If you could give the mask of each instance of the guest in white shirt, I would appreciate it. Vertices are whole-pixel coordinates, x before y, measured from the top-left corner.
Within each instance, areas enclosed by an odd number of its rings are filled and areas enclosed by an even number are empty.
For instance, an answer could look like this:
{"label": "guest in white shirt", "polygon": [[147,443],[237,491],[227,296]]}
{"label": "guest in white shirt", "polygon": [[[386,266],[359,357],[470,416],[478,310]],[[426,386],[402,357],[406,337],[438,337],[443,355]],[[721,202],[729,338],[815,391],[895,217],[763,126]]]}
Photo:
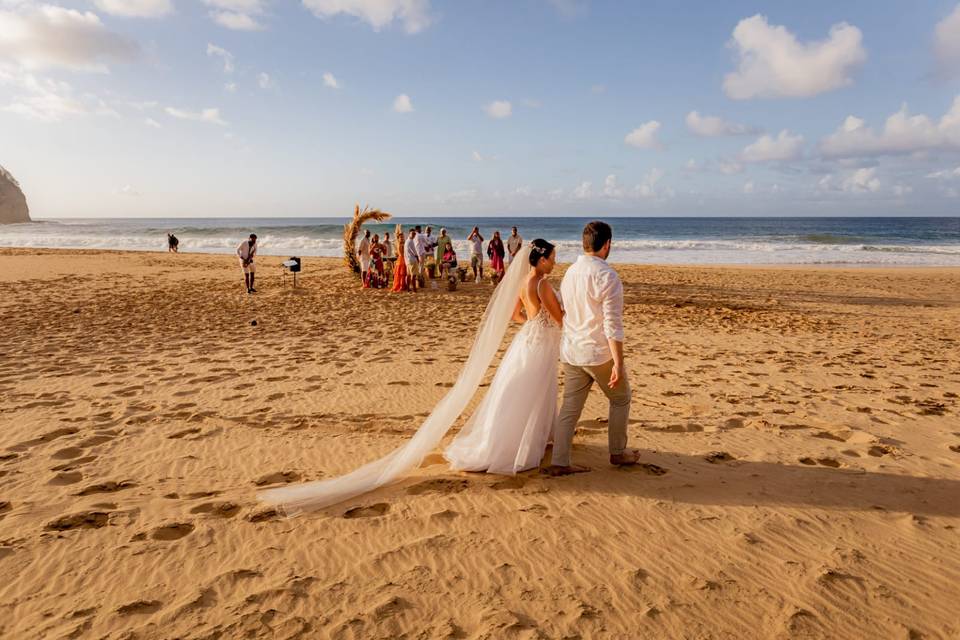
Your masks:
{"label": "guest in white shirt", "polygon": [[623,287],[619,276],[606,261],[611,249],[612,229],[604,222],[595,221],[587,224],[583,232],[584,254],[567,271],[561,283],[561,296],[565,306],[561,347],[561,359],[564,376],[563,402],[555,426],[551,474],[562,475],[590,470],[570,463],[570,452],[574,431],[593,383],[597,382],[609,401],[608,440],[611,465],[628,466],[638,464],[639,451],[627,449],[627,427],[631,398],[631,393],[623,361]]}
{"label": "guest in white shirt", "polygon": [[415,292],[419,281],[421,262],[420,263],[419,243],[417,239],[417,233],[416,229],[411,229],[408,238],[404,244],[404,258],[406,263],[408,288],[411,292]]}
{"label": "guest in white shirt", "polygon": [[470,261],[475,281],[480,282],[483,278],[483,243],[484,239],[480,233],[479,228],[475,226],[471,232],[467,239],[470,244],[471,259]]}
{"label": "guest in white shirt", "polygon": [[522,237],[518,234],[518,230],[516,226],[514,226],[511,233],[507,241],[507,248],[508,254],[507,261],[508,265],[512,263],[514,257],[521,248],[523,244]]}
{"label": "guest in white shirt", "polygon": [[371,231],[368,229],[359,243],[357,251],[357,254],[360,265],[362,281],[362,287],[366,288],[368,284],[368,274],[370,263]]}

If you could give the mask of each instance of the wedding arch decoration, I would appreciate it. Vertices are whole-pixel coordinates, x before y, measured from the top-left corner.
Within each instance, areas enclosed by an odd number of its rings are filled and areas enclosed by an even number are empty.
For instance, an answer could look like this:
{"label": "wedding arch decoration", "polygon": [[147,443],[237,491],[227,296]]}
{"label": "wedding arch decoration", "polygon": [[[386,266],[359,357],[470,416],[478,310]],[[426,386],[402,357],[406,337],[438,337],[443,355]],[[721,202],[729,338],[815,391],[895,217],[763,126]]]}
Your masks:
{"label": "wedding arch decoration", "polygon": [[380,222],[391,219],[392,215],[379,209],[370,209],[366,205],[362,211],[357,203],[352,220],[344,226],[343,246],[344,252],[344,262],[346,267],[355,273],[360,273],[360,265],[356,253],[356,243],[364,224],[370,222]]}

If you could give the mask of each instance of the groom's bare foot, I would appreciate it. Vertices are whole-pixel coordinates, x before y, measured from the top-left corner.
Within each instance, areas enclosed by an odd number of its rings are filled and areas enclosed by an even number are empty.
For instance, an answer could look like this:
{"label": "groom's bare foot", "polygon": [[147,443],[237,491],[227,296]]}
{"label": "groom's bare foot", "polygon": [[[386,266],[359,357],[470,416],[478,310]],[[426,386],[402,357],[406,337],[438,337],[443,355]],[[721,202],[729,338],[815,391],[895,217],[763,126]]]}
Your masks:
{"label": "groom's bare foot", "polygon": [[621,454],[612,454],[610,457],[610,463],[615,466],[631,466],[639,464],[640,454],[639,450],[628,450]]}
{"label": "groom's bare foot", "polygon": [[552,465],[541,470],[542,473],[555,477],[575,474],[589,472],[591,468],[575,465],[562,466],[556,465]]}

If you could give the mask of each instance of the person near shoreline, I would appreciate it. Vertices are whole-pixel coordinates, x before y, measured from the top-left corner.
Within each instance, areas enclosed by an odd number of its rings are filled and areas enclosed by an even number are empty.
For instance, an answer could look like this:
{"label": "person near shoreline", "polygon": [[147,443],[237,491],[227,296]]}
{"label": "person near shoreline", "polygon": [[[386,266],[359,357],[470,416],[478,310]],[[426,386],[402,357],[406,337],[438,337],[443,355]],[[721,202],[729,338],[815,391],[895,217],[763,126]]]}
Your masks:
{"label": "person near shoreline", "polygon": [[168,233],[168,252],[178,253],[179,240],[173,233]]}
{"label": "person near shoreline", "polygon": [[488,244],[487,253],[490,260],[491,268],[498,278],[502,278],[505,271],[504,262],[505,249],[499,231],[494,231],[493,236]]}
{"label": "person near shoreline", "polygon": [[404,256],[406,264],[407,274],[407,284],[410,291],[415,293],[419,280],[421,271],[420,252],[420,245],[416,228],[410,230],[408,238],[404,244]]}
{"label": "person near shoreline", "polygon": [[382,244],[384,248],[383,256],[385,269],[385,281],[388,286],[392,280],[392,276],[396,257],[394,250],[393,242],[391,241],[389,232],[385,232]]}
{"label": "person near shoreline", "polygon": [[256,293],[255,284],[255,257],[257,249],[257,234],[251,233],[248,239],[239,244],[236,251],[244,277],[246,289],[248,294]]}
{"label": "person near shoreline", "polygon": [[393,272],[393,279],[392,292],[398,292],[406,291],[408,287],[408,271],[405,259],[405,243],[400,225],[397,225],[397,250],[396,263]]}
{"label": "person near shoreline", "polygon": [[480,282],[483,277],[483,245],[484,239],[480,233],[479,228],[475,226],[466,240],[470,241],[471,257],[470,261],[474,276],[475,282]]}
{"label": "person near shoreline", "polygon": [[361,288],[366,288],[369,286],[368,281],[368,273],[370,265],[370,255],[371,231],[367,229],[357,248],[357,255],[359,262],[362,281]]}
{"label": "person near shoreline", "polygon": [[508,265],[512,263],[514,258],[523,245],[523,239],[518,233],[518,229],[515,225],[511,230],[511,234],[508,238],[506,243],[507,249],[507,263]]}
{"label": "person near shoreline", "polygon": [[367,280],[367,288],[382,288],[384,285],[384,267],[383,256],[385,251],[384,246],[380,243],[378,234],[374,234],[370,246],[370,261],[369,274]]}
{"label": "person near shoreline", "polygon": [[445,273],[450,266],[444,263],[448,262],[445,257],[448,251],[448,246],[451,253],[453,250],[452,238],[448,235],[445,228],[441,228],[436,242],[435,255],[435,261],[441,276],[445,278],[449,274]]}

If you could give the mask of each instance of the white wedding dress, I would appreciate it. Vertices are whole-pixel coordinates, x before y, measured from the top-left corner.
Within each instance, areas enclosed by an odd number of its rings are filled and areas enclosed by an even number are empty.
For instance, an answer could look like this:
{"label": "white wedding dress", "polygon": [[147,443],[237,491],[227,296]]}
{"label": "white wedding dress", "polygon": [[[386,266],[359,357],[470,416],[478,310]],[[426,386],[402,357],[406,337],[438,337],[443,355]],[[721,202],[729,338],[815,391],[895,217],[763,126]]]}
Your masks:
{"label": "white wedding dress", "polygon": [[561,328],[542,304],[535,317],[527,321],[516,335],[500,363],[487,393],[474,413],[444,454],[453,469],[510,475],[539,466],[551,435],[557,411],[557,377]]}
{"label": "white wedding dress", "polygon": [[[546,310],[542,310],[520,330],[508,350],[489,390],[474,416],[452,444],[447,453],[458,469],[483,469],[498,473],[511,473],[537,465],[544,451],[556,413],[557,376],[560,330]],[[292,516],[338,503],[399,480],[421,464],[426,455],[434,451],[471,401],[501,346],[522,287],[531,270],[529,245],[521,249],[492,294],[479,325],[470,353],[454,385],[438,403],[408,441],[384,457],[367,463],[343,476],[264,490],[258,495],[263,501],[276,506],[281,513]]]}

